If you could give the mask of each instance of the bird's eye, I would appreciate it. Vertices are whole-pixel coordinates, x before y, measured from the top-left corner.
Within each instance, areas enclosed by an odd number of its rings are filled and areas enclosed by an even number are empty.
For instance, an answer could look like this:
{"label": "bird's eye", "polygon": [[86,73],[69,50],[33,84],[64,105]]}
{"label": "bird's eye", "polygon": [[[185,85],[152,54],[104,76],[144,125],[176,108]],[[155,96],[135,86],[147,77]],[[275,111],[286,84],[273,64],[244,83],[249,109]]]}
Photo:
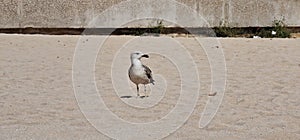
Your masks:
{"label": "bird's eye", "polygon": [[139,53],[135,53],[138,55],[139,55]]}

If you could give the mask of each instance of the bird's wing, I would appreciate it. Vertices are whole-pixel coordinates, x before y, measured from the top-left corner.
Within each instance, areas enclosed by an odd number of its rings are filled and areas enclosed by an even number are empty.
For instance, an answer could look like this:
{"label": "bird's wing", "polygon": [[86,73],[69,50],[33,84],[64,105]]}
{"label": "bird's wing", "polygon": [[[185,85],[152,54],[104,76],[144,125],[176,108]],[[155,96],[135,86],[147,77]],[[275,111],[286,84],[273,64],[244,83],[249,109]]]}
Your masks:
{"label": "bird's wing", "polygon": [[144,70],[148,78],[151,79],[152,77],[152,72],[149,67],[148,67],[144,65],[143,64]]}
{"label": "bird's wing", "polygon": [[143,65],[144,69],[145,72],[147,76],[150,80],[150,83],[155,84],[153,83],[154,81],[152,77],[152,72],[150,68],[145,65]]}

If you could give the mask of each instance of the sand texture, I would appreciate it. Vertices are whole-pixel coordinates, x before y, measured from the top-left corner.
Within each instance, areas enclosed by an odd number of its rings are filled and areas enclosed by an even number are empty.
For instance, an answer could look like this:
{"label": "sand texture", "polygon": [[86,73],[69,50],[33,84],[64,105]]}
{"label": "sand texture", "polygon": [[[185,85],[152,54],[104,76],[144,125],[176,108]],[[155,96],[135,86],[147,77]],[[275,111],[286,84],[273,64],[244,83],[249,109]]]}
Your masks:
{"label": "sand texture", "polygon": [[[210,96],[211,74],[209,62],[205,52],[193,38],[180,37],[170,38],[181,43],[190,54],[195,63],[195,67],[199,73],[198,77],[200,82],[200,93],[193,111],[186,122],[177,130],[165,139],[267,139],[271,140],[280,139],[300,139],[300,39],[257,39],[235,38],[217,38],[221,46],[210,46],[219,49],[223,49],[225,57],[227,72],[225,95],[219,109],[212,121],[204,128],[199,128],[199,119],[207,101],[215,96]],[[79,40],[80,36],[17,35],[5,35],[1,34],[0,40],[0,139],[111,139],[95,129],[83,115],[78,105],[74,92],[72,80],[72,68],[74,53]],[[129,46],[140,45],[142,50],[146,51],[148,46],[156,43],[147,42],[147,39],[156,40],[163,37],[111,36],[96,53],[95,68],[95,76],[96,85],[107,107],[115,114],[127,121],[138,123],[156,121],[168,114],[176,104],[180,93],[180,75],[176,65],[170,60],[159,54],[150,53],[150,59],[142,59],[152,70],[157,84],[146,87],[151,91],[150,97],[142,99],[136,97],[135,86],[128,80],[127,71],[130,65],[129,53],[134,49]],[[112,80],[111,76],[115,76],[126,81],[124,85],[129,88],[131,92],[121,92],[117,94],[114,88],[118,88],[114,84],[119,82]],[[179,50],[169,49],[168,51],[180,57]],[[169,42],[161,42],[160,47],[173,45]],[[146,42],[138,43],[141,38],[146,38]],[[92,40],[84,40],[83,44]],[[122,47],[126,42],[128,47]],[[121,55],[117,52],[127,52]],[[133,132],[129,136],[139,132]],[[114,59],[119,61],[114,63]]]}

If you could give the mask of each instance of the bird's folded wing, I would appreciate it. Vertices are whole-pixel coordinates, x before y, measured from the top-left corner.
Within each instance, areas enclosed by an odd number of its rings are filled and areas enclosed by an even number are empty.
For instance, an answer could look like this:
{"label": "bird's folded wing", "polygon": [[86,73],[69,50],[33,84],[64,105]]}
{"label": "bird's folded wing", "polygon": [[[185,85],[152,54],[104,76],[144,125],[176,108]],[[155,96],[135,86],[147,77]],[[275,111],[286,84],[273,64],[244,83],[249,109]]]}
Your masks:
{"label": "bird's folded wing", "polygon": [[143,67],[148,79],[150,79],[150,83],[154,84],[155,81],[153,80],[152,76],[152,72],[150,68],[144,65],[143,66]]}

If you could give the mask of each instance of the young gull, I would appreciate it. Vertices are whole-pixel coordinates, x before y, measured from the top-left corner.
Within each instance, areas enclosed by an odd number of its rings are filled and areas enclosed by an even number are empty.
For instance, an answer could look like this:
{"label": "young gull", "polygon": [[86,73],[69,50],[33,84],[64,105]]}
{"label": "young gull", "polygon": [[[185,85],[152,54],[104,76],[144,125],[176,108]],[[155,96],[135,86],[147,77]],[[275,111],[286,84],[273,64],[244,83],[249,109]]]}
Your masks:
{"label": "young gull", "polygon": [[138,98],[140,96],[139,91],[139,84],[143,84],[144,86],[145,95],[147,96],[146,93],[146,84],[152,83],[154,86],[154,81],[152,77],[152,72],[148,66],[142,64],[141,59],[142,57],[149,58],[149,55],[145,54],[141,53],[143,52],[136,51],[136,52],[131,53],[130,57],[131,59],[131,65],[128,71],[128,74],[131,81],[135,84],[136,84],[137,90],[137,94]]}

